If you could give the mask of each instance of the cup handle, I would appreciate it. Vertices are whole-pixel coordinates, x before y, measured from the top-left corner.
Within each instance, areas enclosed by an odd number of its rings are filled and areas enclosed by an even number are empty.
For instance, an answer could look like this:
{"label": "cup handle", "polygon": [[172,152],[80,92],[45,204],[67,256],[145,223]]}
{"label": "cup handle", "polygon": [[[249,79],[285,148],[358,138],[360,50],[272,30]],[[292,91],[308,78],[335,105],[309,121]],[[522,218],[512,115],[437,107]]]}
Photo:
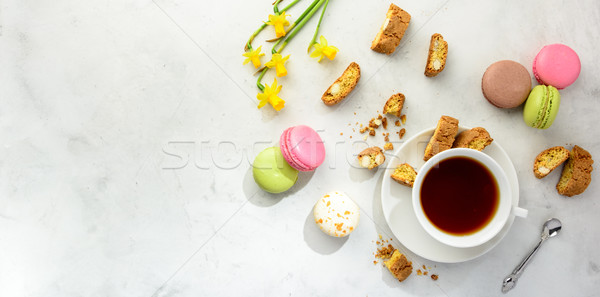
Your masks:
{"label": "cup handle", "polygon": [[517,207],[519,206],[514,206],[512,209],[512,214],[518,217],[526,218],[528,214],[528,210],[523,208]]}

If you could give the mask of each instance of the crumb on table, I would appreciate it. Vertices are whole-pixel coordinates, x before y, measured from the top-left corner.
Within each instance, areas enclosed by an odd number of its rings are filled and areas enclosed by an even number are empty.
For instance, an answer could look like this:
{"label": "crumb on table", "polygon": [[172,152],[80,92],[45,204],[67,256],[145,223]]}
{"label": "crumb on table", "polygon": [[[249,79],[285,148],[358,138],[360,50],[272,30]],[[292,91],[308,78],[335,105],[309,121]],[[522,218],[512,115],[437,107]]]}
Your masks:
{"label": "crumb on table", "polygon": [[387,245],[389,246],[384,246],[380,248],[377,249],[376,258],[386,259],[390,258],[393,253],[395,250],[395,248],[390,244]]}

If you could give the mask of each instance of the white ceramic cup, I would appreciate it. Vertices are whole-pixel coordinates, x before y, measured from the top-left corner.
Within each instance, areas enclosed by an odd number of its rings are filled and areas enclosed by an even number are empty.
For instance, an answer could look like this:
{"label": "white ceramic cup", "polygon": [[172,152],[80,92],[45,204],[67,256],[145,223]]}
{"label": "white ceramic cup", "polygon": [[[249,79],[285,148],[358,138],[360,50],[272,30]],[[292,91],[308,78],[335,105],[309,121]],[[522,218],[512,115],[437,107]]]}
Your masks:
{"label": "white ceramic cup", "polygon": [[[419,222],[429,235],[440,242],[450,246],[464,248],[478,246],[490,240],[499,233],[504,226],[511,214],[517,216],[526,217],[528,212],[527,210],[512,205],[512,200],[510,184],[506,175],[502,168],[496,161],[486,154],[476,150],[465,148],[455,148],[446,150],[437,154],[431,158],[420,168],[413,186],[412,195],[412,202],[414,211]],[[454,157],[464,157],[473,159],[487,168],[496,181],[499,192],[499,203],[495,213],[487,225],[475,232],[467,235],[457,235],[445,232],[434,225],[426,216],[421,203],[421,192],[424,179],[429,171],[442,161]]]}

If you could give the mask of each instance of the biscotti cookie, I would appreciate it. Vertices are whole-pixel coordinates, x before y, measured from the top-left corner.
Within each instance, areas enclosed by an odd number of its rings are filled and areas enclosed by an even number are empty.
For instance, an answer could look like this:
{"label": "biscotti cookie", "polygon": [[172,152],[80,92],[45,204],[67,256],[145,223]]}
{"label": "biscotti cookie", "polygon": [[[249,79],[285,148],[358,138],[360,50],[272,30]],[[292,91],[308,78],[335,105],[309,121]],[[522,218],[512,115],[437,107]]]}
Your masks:
{"label": "biscotti cookie", "polygon": [[401,184],[409,187],[413,187],[416,177],[417,173],[412,166],[406,163],[401,164],[397,166],[397,167],[392,174],[391,177],[393,180]]}
{"label": "biscotti cookie", "polygon": [[393,53],[400,42],[409,24],[411,18],[410,14],[393,4],[391,4],[386,15],[386,18],[379,32],[376,36],[371,45],[371,49],[377,52],[389,55]]}
{"label": "biscotti cookie", "polygon": [[383,113],[386,114],[390,114],[399,117],[401,116],[401,113],[405,99],[405,97],[402,93],[398,93],[393,95],[386,101],[386,102],[383,108]]}
{"label": "biscotti cookie", "polygon": [[592,165],[594,162],[590,153],[579,146],[575,145],[570,153],[570,155],[563,169],[561,177],[556,187],[559,194],[569,197],[583,193],[591,182]]}
{"label": "biscotti cookie", "polygon": [[477,127],[472,129],[464,131],[458,134],[453,144],[453,148],[468,148],[476,150],[481,151],[486,147],[491,144],[493,140],[490,136],[487,130],[481,127]]}
{"label": "biscotti cookie", "polygon": [[358,64],[353,61],[345,70],[342,74],[326,91],[323,95],[322,100],[325,104],[330,106],[336,104],[340,102],[354,89],[358,82],[360,78],[360,68]]}
{"label": "biscotti cookie", "polygon": [[541,152],[535,159],[533,167],[533,171],[536,178],[540,179],[546,176],[556,168],[560,165],[564,163],[569,157],[570,152],[565,148],[561,146],[555,146],[547,149]]}
{"label": "biscotti cookie", "polygon": [[406,256],[401,253],[396,249],[389,260],[384,261],[384,264],[392,274],[396,278],[401,282],[405,280],[411,274],[413,269],[412,264],[406,257]]}
{"label": "biscotti cookie", "polygon": [[361,152],[358,156],[359,163],[361,167],[367,168],[370,170],[380,165],[385,161],[385,157],[381,148],[375,146],[366,149]]}
{"label": "biscotti cookie", "polygon": [[443,40],[443,36],[438,33],[434,33],[431,38],[427,61],[425,69],[425,75],[429,77],[435,76],[442,72],[445,67],[448,50],[448,46],[447,42]]}
{"label": "biscotti cookie", "polygon": [[426,147],[424,154],[424,160],[427,161],[436,154],[443,151],[451,148],[454,142],[456,135],[458,131],[458,120],[454,118],[447,116],[442,116],[439,121],[433,135],[430,140]]}

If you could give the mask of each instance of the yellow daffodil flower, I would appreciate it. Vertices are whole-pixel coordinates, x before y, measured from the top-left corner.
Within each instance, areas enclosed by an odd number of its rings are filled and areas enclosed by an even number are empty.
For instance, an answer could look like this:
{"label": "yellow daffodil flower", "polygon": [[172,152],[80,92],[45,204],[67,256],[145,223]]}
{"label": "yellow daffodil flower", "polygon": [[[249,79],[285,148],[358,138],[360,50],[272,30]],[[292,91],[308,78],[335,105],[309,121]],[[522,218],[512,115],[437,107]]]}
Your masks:
{"label": "yellow daffodil flower", "polygon": [[258,49],[248,51],[243,54],[244,57],[246,57],[245,62],[244,60],[243,65],[245,65],[250,62],[252,62],[255,68],[259,68],[261,64],[260,59],[260,57],[266,55],[263,53],[261,53],[261,47],[263,46],[261,46],[257,48]]}
{"label": "yellow daffodil flower", "polygon": [[277,96],[283,86],[277,86],[277,81],[275,77],[273,84],[270,86],[266,84],[264,89],[262,93],[257,94],[257,99],[260,101],[258,105],[259,109],[268,103],[272,105],[274,109],[278,111],[282,109],[284,106],[285,101]]}
{"label": "yellow daffodil flower", "polygon": [[289,59],[290,55],[285,56],[287,57],[282,57],[282,55],[277,53],[272,55],[271,61],[270,61],[266,63],[265,64],[266,67],[271,68],[275,67],[277,77],[282,77],[287,75],[287,71],[284,65],[287,60]]}
{"label": "yellow daffodil flower", "polygon": [[310,55],[310,57],[318,57],[318,63],[319,61],[320,63],[324,56],[332,60],[334,59],[336,55],[339,50],[335,47],[333,46],[329,46],[325,37],[321,36],[320,37],[320,43],[315,43],[314,46],[314,50]]}
{"label": "yellow daffodil flower", "polygon": [[285,31],[284,26],[287,26],[291,23],[285,18],[290,15],[285,15],[285,10],[278,15],[269,15],[269,21],[265,24],[274,26],[275,28],[276,37],[281,37],[286,35]]}

